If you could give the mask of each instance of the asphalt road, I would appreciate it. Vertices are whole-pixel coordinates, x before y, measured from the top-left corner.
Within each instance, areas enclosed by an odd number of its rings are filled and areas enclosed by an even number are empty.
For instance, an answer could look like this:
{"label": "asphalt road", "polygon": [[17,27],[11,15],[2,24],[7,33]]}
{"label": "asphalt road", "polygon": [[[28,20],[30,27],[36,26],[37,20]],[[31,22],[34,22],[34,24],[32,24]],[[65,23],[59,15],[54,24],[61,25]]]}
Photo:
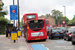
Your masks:
{"label": "asphalt road", "polygon": [[65,41],[64,39],[60,39],[56,38],[57,39],[51,39],[53,40],[48,39],[45,41],[37,41],[29,42],[28,45],[29,43],[31,47],[29,47],[33,49],[31,50],[75,50],[75,45],[72,45],[71,41]]}

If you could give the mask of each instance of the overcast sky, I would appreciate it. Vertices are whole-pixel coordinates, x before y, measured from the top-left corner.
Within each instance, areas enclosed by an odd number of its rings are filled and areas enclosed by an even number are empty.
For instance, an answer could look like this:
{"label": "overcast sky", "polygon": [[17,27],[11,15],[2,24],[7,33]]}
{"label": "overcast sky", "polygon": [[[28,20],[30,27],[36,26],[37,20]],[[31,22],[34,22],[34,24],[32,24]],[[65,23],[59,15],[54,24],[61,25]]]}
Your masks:
{"label": "overcast sky", "polygon": [[[20,20],[24,14],[27,13],[38,13],[39,17],[40,15],[44,15],[48,13],[49,14],[50,13],[51,15],[51,10],[55,9],[60,11],[63,12],[63,16],[64,14],[64,7],[63,6],[67,7],[66,8],[66,15],[70,20],[74,17],[75,13],[75,0],[19,0],[20,12]],[[3,0],[4,6],[5,7],[7,7],[8,11],[8,15],[5,15],[6,18],[10,19],[10,11],[9,6],[12,5],[13,5],[13,0]],[[17,0],[15,0],[15,6],[17,4]]]}

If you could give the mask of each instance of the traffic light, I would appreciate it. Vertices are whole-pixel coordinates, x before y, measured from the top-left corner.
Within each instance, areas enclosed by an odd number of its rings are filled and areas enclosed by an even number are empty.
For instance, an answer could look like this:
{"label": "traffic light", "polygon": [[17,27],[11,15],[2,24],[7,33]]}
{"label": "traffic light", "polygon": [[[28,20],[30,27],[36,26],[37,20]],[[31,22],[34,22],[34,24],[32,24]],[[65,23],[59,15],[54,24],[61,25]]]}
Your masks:
{"label": "traffic light", "polygon": [[62,22],[62,27],[66,27],[65,26],[66,23],[64,19]]}

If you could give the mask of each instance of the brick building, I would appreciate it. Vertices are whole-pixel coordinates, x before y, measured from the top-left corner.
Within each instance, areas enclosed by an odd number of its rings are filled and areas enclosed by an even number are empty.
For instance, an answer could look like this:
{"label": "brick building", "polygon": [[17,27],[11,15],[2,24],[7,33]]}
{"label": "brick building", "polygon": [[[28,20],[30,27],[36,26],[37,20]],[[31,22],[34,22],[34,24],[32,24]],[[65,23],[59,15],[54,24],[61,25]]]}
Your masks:
{"label": "brick building", "polygon": [[43,15],[39,16],[39,18],[41,18],[49,20],[50,26],[56,25],[55,24],[55,19],[54,18],[50,16],[50,13],[48,17],[47,17]]}

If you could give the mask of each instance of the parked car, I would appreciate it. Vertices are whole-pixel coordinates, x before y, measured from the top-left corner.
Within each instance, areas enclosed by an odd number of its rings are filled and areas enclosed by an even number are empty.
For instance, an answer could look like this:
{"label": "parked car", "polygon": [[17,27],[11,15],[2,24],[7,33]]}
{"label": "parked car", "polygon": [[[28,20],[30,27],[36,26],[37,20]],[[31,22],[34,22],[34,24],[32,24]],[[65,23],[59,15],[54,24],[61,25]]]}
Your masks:
{"label": "parked car", "polygon": [[52,39],[58,37],[59,39],[62,38],[63,40],[63,35],[64,31],[63,33],[62,29],[58,28],[52,28],[50,32],[49,33],[49,39]]}
{"label": "parked car", "polygon": [[66,33],[67,29],[66,27],[56,27],[62,29],[63,32]]}
{"label": "parked car", "polygon": [[75,30],[72,35],[72,44],[75,44]]}
{"label": "parked car", "polygon": [[64,35],[64,40],[68,40],[67,41],[72,39],[72,35],[75,29],[75,28],[72,27],[72,28],[67,29],[66,33]]}

